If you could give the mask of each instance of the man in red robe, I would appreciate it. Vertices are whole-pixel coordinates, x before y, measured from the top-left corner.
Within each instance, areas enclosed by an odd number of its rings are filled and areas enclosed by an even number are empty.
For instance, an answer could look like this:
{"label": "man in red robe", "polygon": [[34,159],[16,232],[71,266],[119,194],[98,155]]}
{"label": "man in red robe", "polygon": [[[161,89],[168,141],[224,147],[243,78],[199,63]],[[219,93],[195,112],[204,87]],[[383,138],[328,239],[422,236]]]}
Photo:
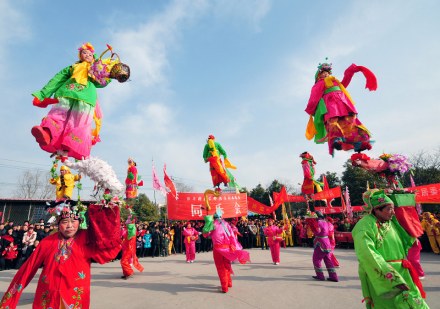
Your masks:
{"label": "man in red robe", "polygon": [[112,209],[103,207],[99,205],[90,205],[88,209],[90,221],[94,223],[86,230],[79,230],[80,218],[77,211],[67,205],[62,207],[58,216],[58,232],[44,238],[27,260],[17,272],[0,303],[0,308],[16,308],[23,290],[27,286],[41,266],[43,267],[38,283],[32,308],[77,308],[88,309],[90,304],[90,295],[91,259],[101,264],[111,261],[118,253],[120,249],[120,243],[118,239],[119,231],[118,227],[120,219],[118,206]]}

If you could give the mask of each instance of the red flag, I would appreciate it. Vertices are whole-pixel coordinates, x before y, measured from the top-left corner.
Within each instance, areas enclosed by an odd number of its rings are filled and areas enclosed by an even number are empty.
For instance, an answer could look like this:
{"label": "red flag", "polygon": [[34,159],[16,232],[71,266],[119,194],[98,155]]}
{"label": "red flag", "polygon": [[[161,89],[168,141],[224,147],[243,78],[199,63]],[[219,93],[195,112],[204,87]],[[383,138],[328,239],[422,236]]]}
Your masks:
{"label": "red flag", "polygon": [[285,186],[283,186],[280,191],[278,195],[276,197],[274,205],[278,206],[283,203],[288,201],[288,197],[287,192]]}
{"label": "red flag", "polygon": [[173,182],[169,176],[167,175],[166,170],[166,166],[164,163],[163,173],[164,171],[164,180],[165,186],[169,189],[171,194],[172,194],[175,199],[177,199],[177,191]]}
{"label": "red flag", "polygon": [[323,190],[328,190],[330,189],[325,175],[322,176],[324,187],[323,185]]}
{"label": "red flag", "polygon": [[[324,191],[329,190],[330,190],[329,185],[327,179],[325,175],[322,175],[323,185],[323,189]],[[325,200],[327,207],[332,207],[331,202],[334,199],[332,198],[328,198],[330,199],[325,199]]]}

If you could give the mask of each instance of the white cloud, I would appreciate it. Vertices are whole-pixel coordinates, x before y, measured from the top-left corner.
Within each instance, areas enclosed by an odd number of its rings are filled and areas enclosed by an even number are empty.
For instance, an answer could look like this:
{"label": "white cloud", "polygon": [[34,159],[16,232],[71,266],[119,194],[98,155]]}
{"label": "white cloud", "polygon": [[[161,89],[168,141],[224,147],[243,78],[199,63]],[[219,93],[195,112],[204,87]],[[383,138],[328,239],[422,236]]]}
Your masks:
{"label": "white cloud", "polygon": [[241,22],[246,21],[252,26],[255,31],[260,31],[260,24],[262,20],[267,14],[270,10],[271,6],[271,0],[220,0],[213,3],[214,13],[218,17],[230,19],[232,18],[240,21]]}
{"label": "white cloud", "polygon": [[15,8],[12,3],[15,1],[4,0],[0,2],[0,40],[2,43],[6,43],[10,44],[22,39],[27,39],[30,35],[30,30],[26,22],[27,18],[23,13]]}
{"label": "white cloud", "polygon": [[31,33],[27,21],[27,17],[22,12],[15,8],[15,4],[14,1],[2,0],[4,1],[0,1],[0,69],[0,79],[8,78],[8,74],[5,73],[11,71],[9,59],[12,55],[11,49],[16,44],[24,40],[29,39]]}
{"label": "white cloud", "polygon": [[128,29],[119,29],[111,33],[113,44],[124,58],[122,60],[132,66],[132,74],[131,79],[139,81],[142,86],[147,87],[153,87],[167,82],[165,71],[169,65],[169,50],[177,47],[177,43],[180,32],[184,30],[185,23],[191,20],[203,11],[205,7],[205,1],[174,1],[161,13],[153,17],[146,22],[141,24],[136,27]]}

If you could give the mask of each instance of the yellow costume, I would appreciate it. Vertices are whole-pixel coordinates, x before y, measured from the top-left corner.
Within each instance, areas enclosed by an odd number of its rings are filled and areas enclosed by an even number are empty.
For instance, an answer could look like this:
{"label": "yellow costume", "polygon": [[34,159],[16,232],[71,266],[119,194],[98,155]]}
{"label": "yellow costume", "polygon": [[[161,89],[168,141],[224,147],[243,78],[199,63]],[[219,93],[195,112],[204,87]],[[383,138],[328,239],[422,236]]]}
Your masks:
{"label": "yellow costume", "polygon": [[75,185],[75,181],[79,181],[82,177],[79,175],[75,175],[71,174],[70,169],[66,166],[62,165],[64,166],[61,166],[60,171],[61,175],[54,178],[51,178],[49,181],[51,184],[56,185],[56,200],[70,199],[72,196],[73,190]]}
{"label": "yellow costume", "polygon": [[427,212],[423,213],[423,219],[421,222],[422,227],[424,231],[425,231],[427,235],[432,249],[435,254],[440,254],[440,223],[431,213]]}
{"label": "yellow costume", "polygon": [[292,226],[289,221],[287,224],[287,227],[285,231],[285,238],[286,246],[294,246],[294,244],[292,236]]}
{"label": "yellow costume", "polygon": [[172,254],[172,250],[174,243],[174,238],[175,232],[174,230],[170,230],[169,233],[170,237],[170,241],[168,247],[168,254],[170,255]]}

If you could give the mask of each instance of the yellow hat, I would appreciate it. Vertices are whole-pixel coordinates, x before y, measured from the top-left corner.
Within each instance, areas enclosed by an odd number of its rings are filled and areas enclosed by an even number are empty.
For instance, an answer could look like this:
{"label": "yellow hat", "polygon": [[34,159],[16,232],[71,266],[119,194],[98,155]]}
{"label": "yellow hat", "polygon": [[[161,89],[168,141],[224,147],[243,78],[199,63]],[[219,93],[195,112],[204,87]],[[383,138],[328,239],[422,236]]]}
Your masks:
{"label": "yellow hat", "polygon": [[67,166],[63,165],[60,167],[60,171],[64,171],[63,170],[68,172],[69,174],[70,172],[70,170]]}

